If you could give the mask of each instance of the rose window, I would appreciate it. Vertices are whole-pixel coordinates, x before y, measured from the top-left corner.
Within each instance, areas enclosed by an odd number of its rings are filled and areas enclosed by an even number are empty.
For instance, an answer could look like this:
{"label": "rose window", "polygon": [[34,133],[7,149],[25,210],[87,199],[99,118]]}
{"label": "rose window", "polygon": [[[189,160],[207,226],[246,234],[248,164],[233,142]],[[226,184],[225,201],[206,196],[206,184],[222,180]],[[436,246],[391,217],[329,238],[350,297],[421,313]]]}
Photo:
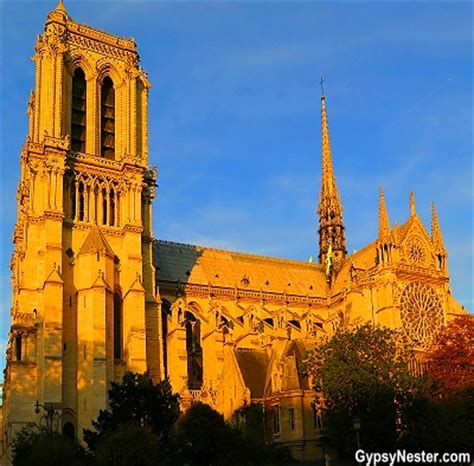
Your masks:
{"label": "rose window", "polygon": [[400,301],[401,317],[402,323],[405,331],[414,343],[424,347],[429,345],[435,333],[443,323],[443,311],[440,297],[431,286],[418,282],[414,282],[406,286],[401,295]]}
{"label": "rose window", "polygon": [[414,236],[408,239],[406,249],[409,261],[415,264],[423,264],[426,258],[426,254],[424,246],[421,240],[417,237]]}

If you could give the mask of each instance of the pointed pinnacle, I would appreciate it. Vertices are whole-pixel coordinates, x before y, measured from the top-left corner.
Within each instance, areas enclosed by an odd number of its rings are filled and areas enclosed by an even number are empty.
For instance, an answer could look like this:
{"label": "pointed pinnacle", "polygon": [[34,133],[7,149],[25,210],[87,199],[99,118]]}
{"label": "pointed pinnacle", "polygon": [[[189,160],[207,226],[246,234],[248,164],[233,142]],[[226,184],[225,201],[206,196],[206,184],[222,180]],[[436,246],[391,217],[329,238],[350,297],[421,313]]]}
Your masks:
{"label": "pointed pinnacle", "polygon": [[383,187],[381,185],[379,192],[379,240],[386,240],[390,235],[390,225],[387,211],[385,202],[384,193]]}
{"label": "pointed pinnacle", "polygon": [[415,201],[415,196],[413,192],[410,192],[410,199],[409,203],[410,209],[410,216],[414,216],[416,214]]}
{"label": "pointed pinnacle", "polygon": [[436,207],[434,201],[432,204],[431,228],[431,238],[432,242],[436,249],[444,250],[444,244],[439,224],[437,212]]}
{"label": "pointed pinnacle", "polygon": [[56,5],[56,10],[57,10],[61,11],[66,12],[66,10],[63,0],[59,0],[57,7]]}

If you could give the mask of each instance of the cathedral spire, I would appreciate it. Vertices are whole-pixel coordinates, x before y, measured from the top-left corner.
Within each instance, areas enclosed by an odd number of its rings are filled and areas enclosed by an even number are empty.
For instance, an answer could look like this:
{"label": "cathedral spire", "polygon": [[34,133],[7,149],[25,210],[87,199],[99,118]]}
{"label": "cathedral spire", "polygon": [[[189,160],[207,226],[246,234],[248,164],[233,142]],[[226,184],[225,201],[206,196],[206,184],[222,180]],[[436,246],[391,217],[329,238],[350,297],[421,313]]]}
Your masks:
{"label": "cathedral spire", "polygon": [[342,209],[336,185],[332,159],[332,154],[330,142],[327,116],[324,93],[321,97],[322,106],[321,110],[322,126],[322,169],[321,192],[320,207],[323,200],[329,197],[333,198],[333,202],[337,203],[337,207],[342,213]]}
{"label": "cathedral spire", "polygon": [[385,240],[389,237],[390,233],[390,227],[388,215],[385,202],[384,193],[383,187],[380,187],[379,194],[379,240]]}
{"label": "cathedral spire", "polygon": [[333,271],[338,271],[346,254],[346,248],[344,232],[344,226],[342,218],[342,206],[336,184],[332,160],[332,155],[330,143],[325,97],[322,91],[321,100],[321,116],[322,164],[321,187],[318,210],[319,222],[319,260],[321,264],[326,265],[330,262],[331,266],[329,273]]}
{"label": "cathedral spire", "polygon": [[431,239],[434,246],[437,250],[445,251],[445,249],[440,227],[439,224],[437,212],[436,207],[434,201],[432,204],[431,228]]}

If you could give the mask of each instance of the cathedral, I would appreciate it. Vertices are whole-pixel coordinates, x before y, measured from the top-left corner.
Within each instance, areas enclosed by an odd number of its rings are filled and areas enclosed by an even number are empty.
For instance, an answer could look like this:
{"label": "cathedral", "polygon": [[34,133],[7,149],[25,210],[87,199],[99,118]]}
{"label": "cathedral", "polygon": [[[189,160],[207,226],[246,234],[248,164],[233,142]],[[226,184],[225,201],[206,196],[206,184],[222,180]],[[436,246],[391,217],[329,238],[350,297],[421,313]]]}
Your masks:
{"label": "cathedral", "polygon": [[390,224],[382,189],[379,196],[378,237],[353,255],[347,253],[343,212],[333,167],[325,96],[321,96],[322,174],[318,209],[319,257],[314,263],[255,255],[154,239],[152,214],[157,175],[148,158],[147,107],[149,78],[140,66],[136,43],[73,21],[61,1],[49,15],[35,46],[35,83],[28,102],[29,130],[20,156],[21,174],[17,196],[18,212],[13,238],[11,318],[3,394],[3,454],[8,457],[8,446],[14,436],[27,422],[40,421],[44,409],[54,413],[54,429],[78,437],[107,404],[107,391],[112,381],[120,381],[126,371],[148,372],[156,382],[168,377],[175,392],[179,392],[183,410],[196,399],[207,403],[235,423],[240,409],[258,403],[264,408],[267,440],[289,447],[296,458],[307,461],[323,457],[322,420],[314,404],[312,387],[301,372],[301,363],[309,350],[332,336],[339,326],[353,326],[367,322],[402,330],[421,352],[428,347],[437,328],[465,311],[451,294],[445,249],[434,204],[430,232],[417,215],[414,194],[409,196],[409,216],[402,225]]}

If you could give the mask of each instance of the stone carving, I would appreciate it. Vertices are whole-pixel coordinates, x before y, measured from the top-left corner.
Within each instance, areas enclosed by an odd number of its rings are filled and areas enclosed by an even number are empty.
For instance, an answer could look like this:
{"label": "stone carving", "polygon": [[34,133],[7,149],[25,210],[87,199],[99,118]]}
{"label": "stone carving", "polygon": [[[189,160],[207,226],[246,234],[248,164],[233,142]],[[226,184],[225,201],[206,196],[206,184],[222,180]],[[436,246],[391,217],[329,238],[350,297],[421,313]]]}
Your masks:
{"label": "stone carving", "polygon": [[428,347],[432,339],[436,332],[443,323],[443,311],[441,299],[434,289],[430,285],[420,282],[414,282],[407,285],[401,293],[400,304],[401,319],[405,331],[413,342],[422,347]]}
{"label": "stone carving", "polygon": [[427,255],[425,247],[422,241],[419,237],[415,236],[411,236],[407,241],[405,247],[407,256],[409,261],[413,264],[419,265],[423,265],[426,261]]}

